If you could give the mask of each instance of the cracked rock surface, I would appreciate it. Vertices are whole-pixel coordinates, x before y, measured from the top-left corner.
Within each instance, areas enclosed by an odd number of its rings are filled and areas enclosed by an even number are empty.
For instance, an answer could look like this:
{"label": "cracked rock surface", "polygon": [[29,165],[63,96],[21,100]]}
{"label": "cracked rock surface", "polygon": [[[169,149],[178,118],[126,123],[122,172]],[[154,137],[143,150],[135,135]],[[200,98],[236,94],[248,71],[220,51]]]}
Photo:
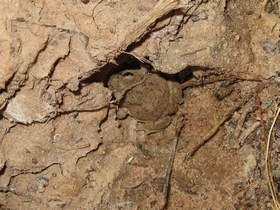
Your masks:
{"label": "cracked rock surface", "polygon": [[[113,209],[159,209],[165,173],[169,159],[172,140],[176,133],[176,119],[180,114],[184,119],[171,178],[167,209],[270,209],[271,201],[265,176],[263,147],[265,143],[261,126],[270,126],[279,100],[280,33],[279,8],[274,1],[212,0],[122,0],[31,0],[2,0],[0,6],[0,195],[0,209]],[[189,81],[197,85],[183,86],[183,103],[179,105],[179,111],[169,116],[173,119],[163,130],[147,135],[137,129],[137,120],[130,116],[120,120],[115,116],[122,103],[116,104],[113,91],[108,88],[109,76],[121,70],[135,67],[135,63],[145,63],[149,68],[150,73],[156,74],[165,79],[183,83]],[[219,130],[213,138],[198,151],[191,161],[186,161],[186,154],[216,126],[231,107],[237,104],[262,81],[267,81],[271,77],[273,81],[234,114]],[[280,170],[277,153],[280,124],[278,119],[275,129],[275,142],[272,146],[273,170],[275,174]],[[225,75],[243,75],[245,79],[219,80],[207,83],[202,81]]]}

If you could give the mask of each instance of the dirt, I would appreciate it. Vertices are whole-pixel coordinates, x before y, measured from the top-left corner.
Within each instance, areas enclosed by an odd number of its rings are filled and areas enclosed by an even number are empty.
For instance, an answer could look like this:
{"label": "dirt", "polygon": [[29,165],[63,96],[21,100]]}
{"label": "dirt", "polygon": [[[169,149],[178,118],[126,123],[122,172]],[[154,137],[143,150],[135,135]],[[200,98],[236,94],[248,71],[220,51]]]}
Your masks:
{"label": "dirt", "polygon": [[[274,205],[268,185],[268,179],[265,168],[265,149],[268,133],[279,104],[280,67],[280,2],[272,0],[211,0],[144,0],[140,1],[96,0],[49,1],[41,0],[1,1],[0,82],[0,209],[98,209],[124,209],[128,210],[145,209],[259,209],[272,209]],[[171,99],[172,92],[159,92],[155,81],[152,86],[134,84],[124,85],[121,93],[116,97],[114,90],[109,88],[110,77],[128,69],[137,71],[143,64],[148,70],[146,75],[157,74],[156,78],[177,83],[182,90],[183,101],[175,111],[168,112],[159,105],[166,105],[165,101],[147,104],[144,108],[157,116],[156,120],[160,120],[160,110],[172,120],[159,129],[149,132],[138,129],[139,119],[130,114],[120,119],[117,115],[127,97],[133,95],[130,106],[137,105],[137,116],[144,114],[141,107],[143,102],[148,103],[145,91],[158,93]],[[273,179],[276,190],[279,190],[279,158],[280,118],[273,129],[271,149],[271,159]],[[169,182],[166,180],[174,139],[178,142]],[[138,94],[127,94],[136,87]]]}

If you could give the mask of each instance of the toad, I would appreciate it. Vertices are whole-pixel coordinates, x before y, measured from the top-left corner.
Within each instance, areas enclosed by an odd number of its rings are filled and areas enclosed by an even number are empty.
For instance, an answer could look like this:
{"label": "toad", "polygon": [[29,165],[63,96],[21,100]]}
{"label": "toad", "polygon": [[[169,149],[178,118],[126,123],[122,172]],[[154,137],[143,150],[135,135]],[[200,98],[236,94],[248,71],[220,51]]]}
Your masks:
{"label": "toad", "polygon": [[145,67],[141,67],[140,69],[132,69],[124,70],[111,76],[108,85],[115,95],[118,104],[117,119],[124,119],[128,114],[138,122],[138,130],[142,130],[150,132],[157,132],[167,127],[172,122],[172,116],[178,111],[178,106],[182,100],[182,92],[178,82],[167,80],[155,73],[149,73]]}

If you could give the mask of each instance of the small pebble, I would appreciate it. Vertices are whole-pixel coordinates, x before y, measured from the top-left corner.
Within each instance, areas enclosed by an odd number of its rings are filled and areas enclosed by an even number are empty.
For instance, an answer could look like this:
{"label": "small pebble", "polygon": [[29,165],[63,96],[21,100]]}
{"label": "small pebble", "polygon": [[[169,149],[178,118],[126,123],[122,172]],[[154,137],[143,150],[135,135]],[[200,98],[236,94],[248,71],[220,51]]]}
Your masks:
{"label": "small pebble", "polygon": [[38,190],[41,192],[43,192],[45,188],[49,185],[49,179],[48,179],[45,177],[39,177],[37,181],[38,181]]}
{"label": "small pebble", "polygon": [[266,53],[273,53],[273,52],[275,48],[274,44],[272,42],[266,41],[260,41],[260,43],[263,49]]}
{"label": "small pebble", "polygon": [[275,43],[273,43],[269,41],[263,40],[265,41],[260,41],[260,43],[262,47],[265,52],[273,55],[280,54],[280,40],[279,40]]}

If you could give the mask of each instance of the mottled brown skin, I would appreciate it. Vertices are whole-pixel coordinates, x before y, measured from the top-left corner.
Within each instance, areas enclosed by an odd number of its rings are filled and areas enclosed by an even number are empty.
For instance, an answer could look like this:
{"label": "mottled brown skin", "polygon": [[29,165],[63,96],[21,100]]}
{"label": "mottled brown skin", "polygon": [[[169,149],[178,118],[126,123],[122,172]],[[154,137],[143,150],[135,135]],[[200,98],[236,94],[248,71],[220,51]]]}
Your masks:
{"label": "mottled brown skin", "polygon": [[[128,114],[140,123],[138,127],[140,130],[151,131],[159,131],[167,127],[170,123],[172,119],[172,115],[177,112],[179,103],[182,101],[182,93],[178,83],[172,81],[168,81],[157,74],[146,73],[148,72],[144,67],[138,70],[126,70],[112,76],[109,82],[109,88],[114,92],[116,96],[123,96],[120,104],[120,108],[117,114],[118,118],[124,118]],[[127,88],[127,92],[124,95],[123,93]],[[134,84],[138,85],[133,86]]]}

